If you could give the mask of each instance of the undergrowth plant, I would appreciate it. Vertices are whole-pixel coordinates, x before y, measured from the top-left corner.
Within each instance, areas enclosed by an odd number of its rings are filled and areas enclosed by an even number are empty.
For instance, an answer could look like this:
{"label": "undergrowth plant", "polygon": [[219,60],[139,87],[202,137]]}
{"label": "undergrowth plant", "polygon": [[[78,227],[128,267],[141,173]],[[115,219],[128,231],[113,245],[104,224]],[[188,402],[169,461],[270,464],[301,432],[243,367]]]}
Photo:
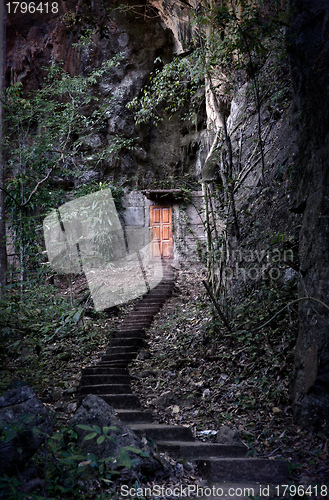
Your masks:
{"label": "undergrowth plant", "polygon": [[[116,426],[101,427],[79,424],[67,427],[63,426],[49,436],[35,427],[31,428],[36,435],[44,437],[44,442],[30,462],[36,469],[41,482],[30,495],[24,491],[24,482],[17,477],[11,477],[7,475],[0,477],[0,497],[7,500],[28,499],[50,500],[72,498],[76,500],[116,498],[115,481],[119,479],[123,470],[138,469],[141,459],[150,457],[148,452],[135,446],[124,446],[116,453],[101,458],[94,453],[89,452],[78,442],[79,430],[90,432],[84,436],[84,442],[96,439],[96,444],[101,445],[106,439],[115,443],[115,438],[110,433],[114,434],[120,431]],[[12,425],[6,435],[0,430],[0,442],[8,442],[14,438],[20,430],[19,426]],[[25,421],[31,421],[30,416],[26,415]]]}
{"label": "undergrowth plant", "polygon": [[[109,338],[114,327],[110,324],[106,328],[102,327],[105,317],[100,312],[93,320],[86,318],[84,309],[77,299],[70,300],[69,294],[63,295],[59,288],[49,283],[49,275],[34,276],[24,284],[24,294],[23,299],[20,292],[20,284],[8,285],[6,296],[0,302],[0,347],[1,373],[0,392],[6,390],[14,380],[23,380],[28,382],[39,392],[47,393],[52,385],[58,385],[68,390],[64,375],[70,371],[70,363],[76,363],[96,350],[102,348]],[[66,290],[70,287],[67,281]]]}

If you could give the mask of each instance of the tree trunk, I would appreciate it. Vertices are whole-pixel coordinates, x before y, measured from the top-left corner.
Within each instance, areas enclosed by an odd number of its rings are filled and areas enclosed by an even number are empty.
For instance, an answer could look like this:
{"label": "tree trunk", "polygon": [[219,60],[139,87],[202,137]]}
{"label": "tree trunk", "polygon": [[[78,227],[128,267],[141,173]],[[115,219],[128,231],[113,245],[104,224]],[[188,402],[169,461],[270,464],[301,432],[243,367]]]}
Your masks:
{"label": "tree trunk", "polygon": [[[2,98],[5,87],[5,74],[6,52],[6,8],[4,2],[0,2],[0,98],[1,96],[0,105],[0,188],[5,188],[4,187],[4,168],[2,144],[3,138],[3,113]],[[0,297],[4,294],[4,287],[6,283],[7,260],[6,247],[5,215],[5,208],[4,191],[0,189]]]}

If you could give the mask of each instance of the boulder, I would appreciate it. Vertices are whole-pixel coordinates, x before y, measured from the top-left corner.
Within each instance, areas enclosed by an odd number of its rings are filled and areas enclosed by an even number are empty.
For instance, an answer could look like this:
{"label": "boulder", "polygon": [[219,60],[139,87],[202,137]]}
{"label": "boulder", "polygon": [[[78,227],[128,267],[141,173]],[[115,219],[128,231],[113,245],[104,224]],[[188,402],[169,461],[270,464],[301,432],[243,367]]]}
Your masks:
{"label": "boulder", "polygon": [[153,400],[153,404],[159,408],[162,409],[166,408],[171,405],[175,403],[177,401],[177,397],[173,391],[165,391],[157,398]]}
{"label": "boulder", "polygon": [[[143,452],[147,452],[148,456],[140,456],[132,451],[127,451],[130,458],[133,459],[140,458],[139,462],[136,466],[141,473],[148,477],[164,477],[168,472],[168,464],[162,461],[152,448],[145,441],[141,439],[116,416],[115,410],[100,397],[93,395],[88,395],[83,400],[75,414],[69,422],[69,426],[74,426],[79,436],[78,442],[82,449],[88,453],[92,453],[99,458],[113,457],[113,463],[111,463],[111,469],[121,468],[121,479],[128,480],[134,479],[137,473],[124,467],[118,458],[123,447],[134,447]],[[95,438],[84,440],[87,435],[92,433],[91,429],[80,429],[78,425],[88,426],[89,427],[98,426],[101,433],[98,432]],[[104,435],[104,428],[112,427],[105,434],[112,439],[105,438],[98,445],[97,440],[99,436]]]}
{"label": "boulder", "polygon": [[243,442],[242,442],[238,431],[232,429],[227,426],[221,426],[217,433],[217,439],[216,439],[218,443],[228,445],[243,445]]}
{"label": "boulder", "polygon": [[50,434],[52,430],[48,413],[43,404],[39,401],[31,387],[27,385],[11,389],[0,397],[0,477],[4,474],[12,475],[23,468],[26,463],[35,453],[45,439],[45,434]]}
{"label": "boulder", "polygon": [[161,409],[165,409],[171,406],[176,405],[180,407],[186,408],[190,408],[196,404],[197,398],[188,394],[178,395],[172,391],[164,391],[159,397],[155,398],[152,402],[157,408]]}

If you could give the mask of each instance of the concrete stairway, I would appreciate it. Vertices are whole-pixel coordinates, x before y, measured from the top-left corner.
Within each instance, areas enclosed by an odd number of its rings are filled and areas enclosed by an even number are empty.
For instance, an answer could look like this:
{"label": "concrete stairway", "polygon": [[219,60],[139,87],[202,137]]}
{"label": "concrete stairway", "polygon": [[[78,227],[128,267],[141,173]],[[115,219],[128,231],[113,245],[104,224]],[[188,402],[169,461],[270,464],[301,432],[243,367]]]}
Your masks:
{"label": "concrete stairway", "polygon": [[281,484],[286,483],[288,476],[288,464],[282,461],[253,458],[246,458],[247,447],[241,445],[225,445],[213,443],[207,443],[195,441],[190,430],[186,427],[153,423],[152,412],[142,410],[138,397],[132,393],[128,365],[137,357],[139,350],[145,346],[145,330],[150,326],[154,316],[159,310],[172,291],[174,284],[174,279],[172,267],[168,264],[164,269],[163,279],[149,294],[141,298],[134,310],[128,315],[116,332],[105,352],[98,363],[93,366],[85,368],[82,372],[79,390],[79,399],[88,394],[98,395],[115,408],[118,417],[140,436],[144,436],[155,441],[160,452],[166,452],[174,458],[192,462],[197,465],[200,475],[211,483],[233,482],[240,484],[244,483]]}

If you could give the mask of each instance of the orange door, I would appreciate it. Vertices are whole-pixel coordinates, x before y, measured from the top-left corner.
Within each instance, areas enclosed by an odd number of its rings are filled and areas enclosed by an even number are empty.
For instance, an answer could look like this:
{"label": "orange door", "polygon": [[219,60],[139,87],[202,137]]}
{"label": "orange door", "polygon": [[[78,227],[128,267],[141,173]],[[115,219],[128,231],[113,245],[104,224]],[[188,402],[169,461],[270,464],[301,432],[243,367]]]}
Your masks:
{"label": "orange door", "polygon": [[173,252],[172,221],[172,207],[168,207],[150,206],[150,216],[153,238],[151,247],[152,249],[152,258],[158,258],[171,259]]}

